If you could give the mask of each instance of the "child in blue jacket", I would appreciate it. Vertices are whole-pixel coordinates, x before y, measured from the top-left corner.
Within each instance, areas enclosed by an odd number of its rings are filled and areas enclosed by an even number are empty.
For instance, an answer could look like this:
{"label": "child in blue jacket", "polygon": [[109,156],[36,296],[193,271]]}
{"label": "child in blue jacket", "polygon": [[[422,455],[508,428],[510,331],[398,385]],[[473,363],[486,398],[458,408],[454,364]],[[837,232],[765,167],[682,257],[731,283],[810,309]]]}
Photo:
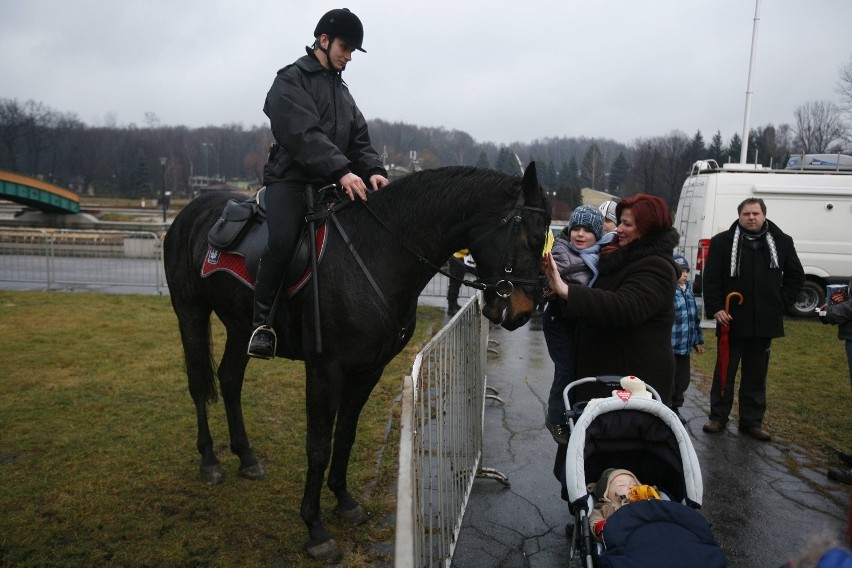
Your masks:
{"label": "child in blue jacket", "polygon": [[700,316],[692,289],[691,283],[688,278],[690,269],[689,264],[685,257],[679,254],[675,254],[674,259],[681,269],[681,274],[676,286],[674,297],[674,304],[675,316],[672,331],[672,346],[675,357],[675,367],[674,388],[671,401],[672,409],[684,424],[686,420],[680,415],[679,410],[684,401],[684,395],[690,383],[691,364],[690,356],[693,349],[700,354],[704,354],[704,345],[703,334],[700,324]]}

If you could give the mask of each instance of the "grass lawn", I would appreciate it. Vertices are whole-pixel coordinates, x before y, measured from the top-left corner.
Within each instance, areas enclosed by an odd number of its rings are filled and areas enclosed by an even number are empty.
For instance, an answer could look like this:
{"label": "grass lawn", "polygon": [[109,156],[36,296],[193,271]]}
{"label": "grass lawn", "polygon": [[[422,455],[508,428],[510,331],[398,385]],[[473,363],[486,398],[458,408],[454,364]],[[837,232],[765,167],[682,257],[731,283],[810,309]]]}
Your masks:
{"label": "grass lawn", "polygon": [[[265,481],[253,482],[236,477],[238,461],[229,451],[226,421],[221,402],[211,407],[211,428],[225,475],[225,483],[211,487],[198,480],[195,416],[186,383],[176,318],[166,297],[85,293],[0,291],[0,477],[0,566],[317,566],[302,551],[307,532],[298,514],[306,471],[303,363],[283,360],[250,362],[243,392],[243,404],[250,441],[268,473]],[[350,467],[350,488],[371,517],[363,527],[342,526],[331,513],[335,500],[326,488],[322,507],[330,530],[347,555],[344,566],[369,566],[393,560],[376,543],[393,542],[394,527],[387,518],[395,509],[400,378],[409,372],[414,355],[443,321],[441,309],[420,307],[416,337],[385,371],[362,415]],[[214,344],[224,346],[224,331],[215,319]]]}
{"label": "grass lawn", "polygon": [[[225,483],[212,487],[199,482],[194,413],[187,390],[176,320],[167,297],[86,293],[0,291],[0,468],[0,566],[254,566],[313,567],[301,549],[307,534],[298,513],[306,468],[303,364],[284,360],[250,362],[243,394],[246,425],[254,450],[268,472],[266,481],[253,482],[237,478],[238,460],[229,453],[226,422],[221,404],[211,407],[211,429],[225,473]],[[767,427],[776,437],[773,443],[798,447],[820,468],[834,463],[832,447],[852,450],[852,402],[846,358],[835,328],[815,321],[793,320],[786,322],[787,337],[774,341],[769,373]],[[414,355],[443,322],[441,309],[420,307],[416,337],[388,368],[363,412],[350,466],[350,487],[371,517],[361,528],[341,525],[330,512],[335,502],[329,490],[323,492],[323,509],[329,528],[346,553],[343,567],[363,567],[392,562],[385,544],[393,542],[394,527],[388,516],[395,510],[400,378],[409,371]],[[696,388],[708,393],[716,351],[712,330],[705,330],[708,352],[692,356]],[[214,344],[223,345],[223,329],[214,327]]]}
{"label": "grass lawn", "polygon": [[[833,447],[852,452],[852,393],[848,367],[843,342],[837,339],[837,326],[822,324],[817,318],[809,319],[789,319],[785,321],[785,337],[773,340],[767,383],[767,412],[764,424],[773,435],[775,443],[795,446],[810,457],[820,470],[830,465],[840,465],[834,456]],[[716,354],[715,329],[704,329],[706,352],[702,355],[693,354],[691,358],[693,370],[703,375],[693,382],[694,386],[709,394]],[[738,410],[735,397],[734,414]],[[739,373],[736,380],[739,387]]]}

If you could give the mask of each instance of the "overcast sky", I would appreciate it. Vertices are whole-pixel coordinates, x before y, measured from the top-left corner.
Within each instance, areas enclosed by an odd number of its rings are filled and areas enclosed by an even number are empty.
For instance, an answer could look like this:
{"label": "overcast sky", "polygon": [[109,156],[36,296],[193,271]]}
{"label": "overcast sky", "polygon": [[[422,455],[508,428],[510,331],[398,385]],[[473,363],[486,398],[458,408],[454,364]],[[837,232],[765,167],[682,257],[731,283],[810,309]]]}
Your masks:
{"label": "overcast sky", "polygon": [[[755,11],[755,0],[584,0],[456,1],[353,0],[346,4],[365,23],[365,53],[357,53],[343,75],[366,118],[466,131],[479,142],[510,143],[553,137],[607,137],[626,143],[679,130],[691,135],[699,128],[707,141],[720,129],[725,140],[742,131]],[[320,15],[341,4],[297,0],[0,0],[0,98],[38,101],[90,124],[145,125],[145,113],[154,113],[162,125],[204,126],[240,123],[247,127],[267,124],[262,102],[277,70],[302,55]],[[852,59],[852,0],[761,0],[750,125],[793,123],[794,108],[809,100],[838,100],[835,90],[839,67]]]}

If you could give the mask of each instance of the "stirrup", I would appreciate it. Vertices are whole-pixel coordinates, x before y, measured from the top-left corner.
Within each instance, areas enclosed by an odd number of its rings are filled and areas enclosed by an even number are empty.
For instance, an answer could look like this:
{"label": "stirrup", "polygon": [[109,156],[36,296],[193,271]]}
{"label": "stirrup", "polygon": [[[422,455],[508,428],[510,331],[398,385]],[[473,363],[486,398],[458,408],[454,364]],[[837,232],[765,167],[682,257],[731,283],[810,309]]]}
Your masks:
{"label": "stirrup", "polygon": [[[273,359],[277,350],[277,335],[274,329],[269,326],[264,325],[256,328],[251,334],[247,351],[247,355],[251,357],[268,360]],[[251,349],[253,341],[258,332],[269,332],[272,336],[272,355],[269,355],[254,353]]]}

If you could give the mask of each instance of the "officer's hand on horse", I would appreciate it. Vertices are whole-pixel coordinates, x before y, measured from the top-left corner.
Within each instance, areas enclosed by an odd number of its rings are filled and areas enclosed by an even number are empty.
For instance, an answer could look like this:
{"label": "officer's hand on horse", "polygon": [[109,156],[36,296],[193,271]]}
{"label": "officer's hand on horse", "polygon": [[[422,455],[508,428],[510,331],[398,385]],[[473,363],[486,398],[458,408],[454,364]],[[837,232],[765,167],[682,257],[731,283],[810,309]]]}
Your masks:
{"label": "officer's hand on horse", "polygon": [[378,174],[373,174],[375,175],[370,176],[370,183],[373,190],[377,190],[386,186],[389,182],[387,178],[383,176]]}
{"label": "officer's hand on horse", "polygon": [[363,180],[355,174],[350,172],[340,178],[339,183],[341,187],[346,193],[350,200],[354,201],[356,195],[365,202],[367,199],[366,193],[367,187]]}

